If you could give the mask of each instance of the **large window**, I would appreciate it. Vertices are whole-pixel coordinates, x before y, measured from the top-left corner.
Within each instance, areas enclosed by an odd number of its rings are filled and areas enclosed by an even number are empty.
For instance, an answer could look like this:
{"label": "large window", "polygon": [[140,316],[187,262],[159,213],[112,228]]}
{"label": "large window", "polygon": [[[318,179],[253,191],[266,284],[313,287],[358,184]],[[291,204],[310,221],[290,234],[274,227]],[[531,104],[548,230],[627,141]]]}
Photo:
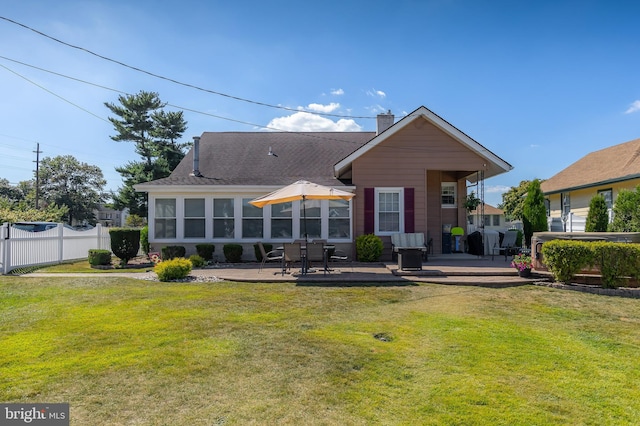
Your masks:
{"label": "large window", "polygon": [[291,239],[293,235],[292,226],[293,223],[292,218],[292,202],[286,202],[288,203],[275,204],[271,206],[271,237],[276,238]]}
{"label": "large window", "polygon": [[441,185],[441,201],[442,207],[456,207],[456,182],[443,182]]}
{"label": "large window", "polygon": [[309,239],[317,238],[321,237],[321,200],[305,200],[304,202],[300,202],[300,238],[305,238],[305,230]]}
{"label": "large window", "polygon": [[249,203],[252,199],[248,198],[242,200],[242,238],[263,238],[263,210]]}
{"label": "large window", "polygon": [[155,230],[154,235],[156,239],[163,239],[176,238],[176,199],[155,199],[155,217],[154,224]]}
{"label": "large window", "polygon": [[328,238],[351,238],[350,217],[350,205],[349,201],[343,200],[329,200],[328,226],[329,226]]}
{"label": "large window", "polygon": [[562,215],[564,216],[568,216],[571,211],[570,195],[567,193],[562,193],[561,196],[561,207]]}
{"label": "large window", "polygon": [[213,199],[213,238],[223,238],[232,239],[235,235],[234,228],[235,230],[234,213],[234,199],[230,198]]}
{"label": "large window", "polygon": [[402,211],[403,207],[402,203],[403,195],[402,189],[385,188],[376,189],[376,234],[387,234],[403,232],[403,228]]}
{"label": "large window", "polygon": [[205,199],[184,199],[184,238],[205,238]]}

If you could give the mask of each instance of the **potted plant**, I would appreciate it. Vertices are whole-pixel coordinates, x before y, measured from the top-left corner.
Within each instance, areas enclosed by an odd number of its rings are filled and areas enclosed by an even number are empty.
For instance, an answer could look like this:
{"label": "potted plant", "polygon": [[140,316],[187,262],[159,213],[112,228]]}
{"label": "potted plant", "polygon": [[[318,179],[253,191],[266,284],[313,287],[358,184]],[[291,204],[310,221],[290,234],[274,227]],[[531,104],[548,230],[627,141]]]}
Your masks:
{"label": "potted plant", "polygon": [[532,263],[532,259],[530,255],[524,254],[517,254],[512,258],[511,266],[517,269],[519,276],[524,277],[529,277],[531,274]]}

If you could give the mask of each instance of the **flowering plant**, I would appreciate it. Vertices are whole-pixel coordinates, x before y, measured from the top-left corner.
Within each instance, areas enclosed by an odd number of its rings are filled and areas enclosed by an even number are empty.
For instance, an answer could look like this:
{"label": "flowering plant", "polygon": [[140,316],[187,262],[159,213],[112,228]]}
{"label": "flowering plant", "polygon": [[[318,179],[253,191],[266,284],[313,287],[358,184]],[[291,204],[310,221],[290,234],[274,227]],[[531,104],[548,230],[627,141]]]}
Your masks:
{"label": "flowering plant", "polygon": [[523,254],[518,254],[513,257],[511,264],[511,266],[521,271],[532,268],[532,260],[531,256]]}

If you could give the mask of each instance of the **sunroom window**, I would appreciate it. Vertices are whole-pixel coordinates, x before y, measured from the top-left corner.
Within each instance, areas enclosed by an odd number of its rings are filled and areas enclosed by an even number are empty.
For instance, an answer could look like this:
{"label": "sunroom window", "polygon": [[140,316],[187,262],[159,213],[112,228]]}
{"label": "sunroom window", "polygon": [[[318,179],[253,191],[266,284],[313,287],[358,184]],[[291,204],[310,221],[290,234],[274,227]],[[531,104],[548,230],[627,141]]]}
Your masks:
{"label": "sunroom window", "polygon": [[222,238],[231,239],[235,237],[234,206],[234,198],[221,198],[213,200],[213,238]]}
{"label": "sunroom window", "polygon": [[155,215],[154,224],[155,230],[154,235],[156,239],[163,239],[176,238],[176,199],[155,199]]}

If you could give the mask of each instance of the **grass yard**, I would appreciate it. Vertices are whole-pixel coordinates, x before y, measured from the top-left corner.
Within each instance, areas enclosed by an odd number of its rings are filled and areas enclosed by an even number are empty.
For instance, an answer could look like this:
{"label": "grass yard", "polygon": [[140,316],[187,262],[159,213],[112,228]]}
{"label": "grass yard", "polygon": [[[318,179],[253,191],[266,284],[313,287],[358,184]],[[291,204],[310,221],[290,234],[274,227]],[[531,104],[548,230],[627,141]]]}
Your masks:
{"label": "grass yard", "polygon": [[288,284],[200,283],[161,283],[95,275],[83,278],[0,277],[0,402],[70,402],[72,425],[275,425],[396,425],[615,425],[636,424],[640,418],[640,301],[531,286],[501,289],[431,285],[396,287],[307,287]]}

